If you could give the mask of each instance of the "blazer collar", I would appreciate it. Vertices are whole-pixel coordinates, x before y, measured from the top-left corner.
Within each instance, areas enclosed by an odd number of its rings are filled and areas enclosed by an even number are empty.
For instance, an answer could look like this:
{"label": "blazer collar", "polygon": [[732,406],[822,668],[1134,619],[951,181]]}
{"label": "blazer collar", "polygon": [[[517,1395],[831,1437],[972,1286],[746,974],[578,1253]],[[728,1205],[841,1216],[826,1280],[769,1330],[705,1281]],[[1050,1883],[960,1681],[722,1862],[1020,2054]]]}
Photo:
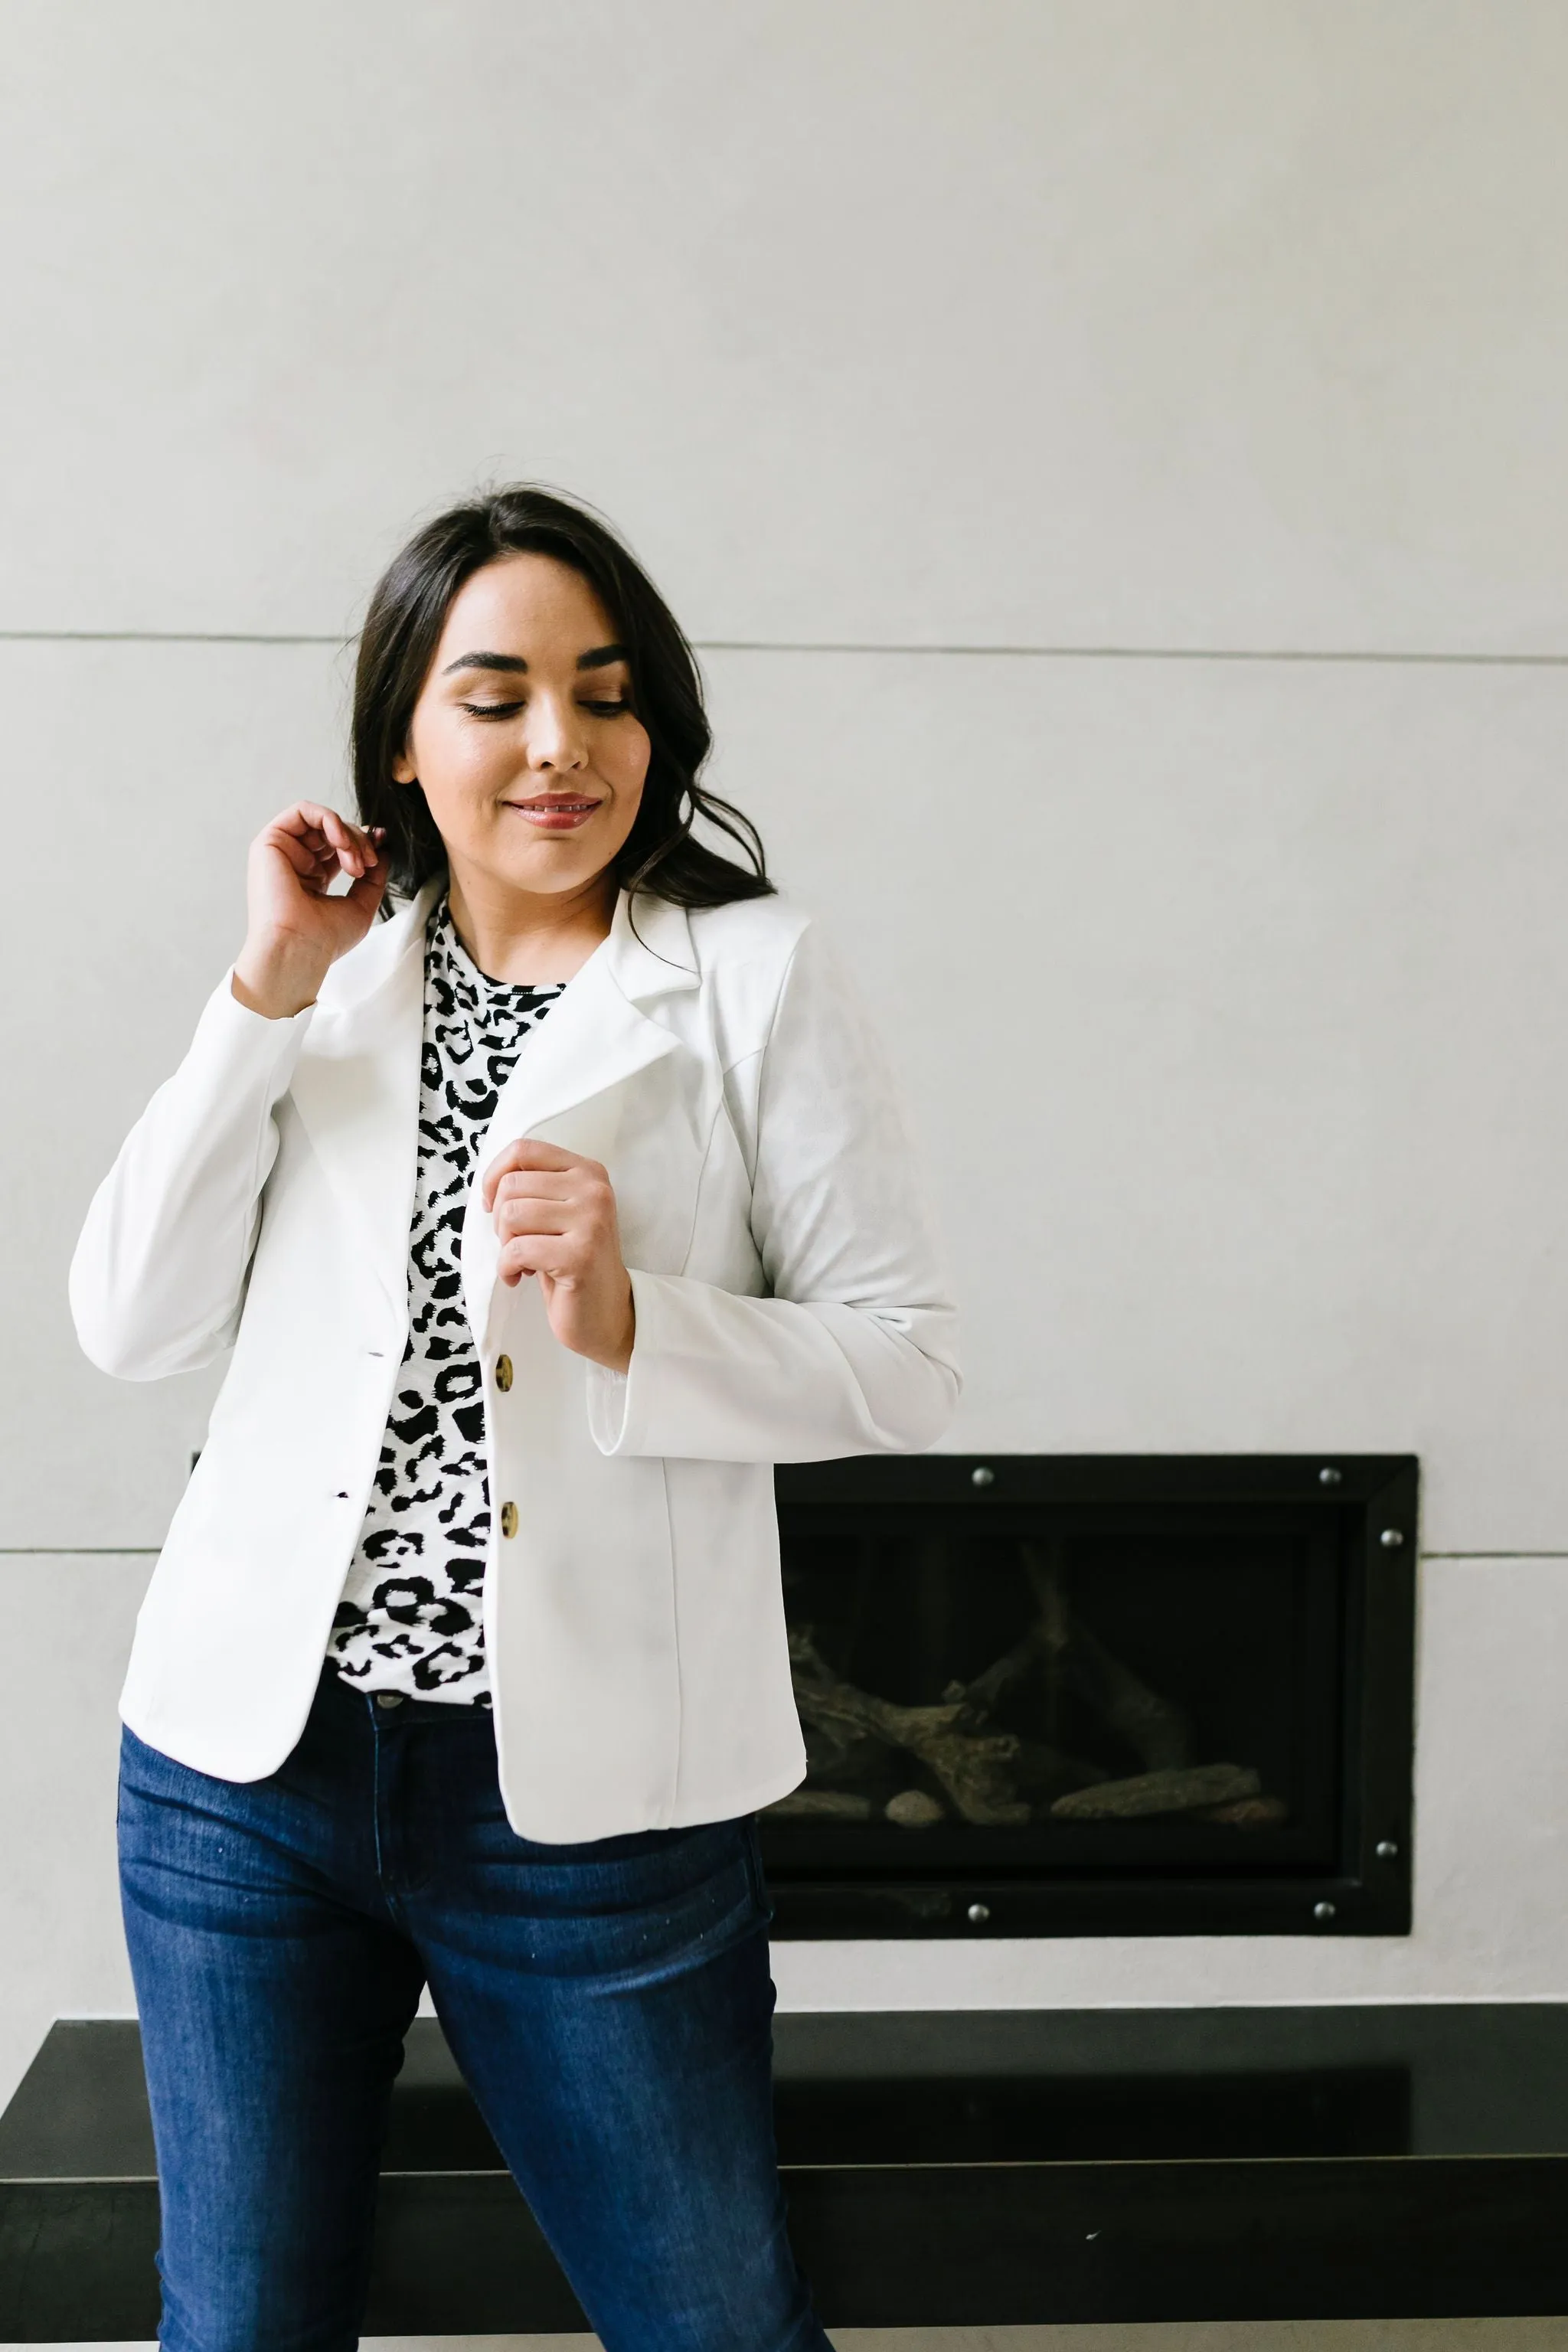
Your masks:
{"label": "blazer collar", "polygon": [[660,1000],[700,984],[688,919],[682,909],[647,898],[631,902],[621,893],[608,936],[573,978],[547,1018],[529,1038],[503,1087],[479,1152],[464,1224],[461,1267],[466,1307],[476,1341],[483,1348],[495,1289],[499,1244],[479,1196],[482,1172],[509,1142],[538,1135],[612,1166],[618,1158],[624,1100],[616,1091],[626,1080],[677,1049],[677,1036],[657,1018]]}
{"label": "blazer collar", "polygon": [[425,922],[440,885],[432,885],[384,923],[328,972],[291,1082],[289,1097],[353,1228],[365,1238],[372,1265],[399,1315],[406,1312],[406,1256],[416,1163],[423,1022]]}
{"label": "blazer collar", "polygon": [[[700,979],[687,910],[661,899],[639,894],[635,900],[620,891],[608,936],[588,962],[605,961],[616,988],[632,1003],[642,1004],[665,994],[699,986]],[[375,925],[359,947],[331,969],[321,992],[320,1011],[335,1018],[355,1015],[376,1019],[374,1000],[382,988],[395,979],[404,960],[423,952],[425,925],[445,886],[445,877],[437,877],[385,921]]]}
{"label": "blazer collar", "polygon": [[323,1017],[332,1022],[353,1018],[368,1018],[372,1024],[385,1018],[386,1008],[377,1008],[374,1002],[382,989],[396,982],[408,960],[417,960],[422,972],[425,924],[445,885],[443,877],[428,881],[413,899],[401,904],[387,920],[375,922],[360,945],[331,968],[320,992],[315,1026]]}
{"label": "blazer collar", "polygon": [[624,891],[619,894],[610,933],[604,946],[616,984],[630,1002],[640,1004],[665,994],[699,986],[700,978],[687,910],[661,899],[640,895],[634,900]]}
{"label": "blazer collar", "polygon": [[[425,923],[445,883],[437,877],[329,973],[295,1073],[290,1097],[344,1209],[363,1235],[378,1276],[400,1311],[405,1302],[407,1249],[416,1164],[423,1028]],[[562,1121],[676,1047],[677,1038],[656,1017],[660,999],[699,987],[700,978],[686,912],[657,898],[618,897],[609,935],[585,961],[518,1057],[477,1159],[477,1173],[510,1141]],[[465,1290],[477,1339],[482,1337],[494,1276],[494,1232],[476,1210],[476,1184],[463,1244]],[[604,1156],[595,1147],[611,1128],[586,1113],[575,1120],[568,1147]]]}

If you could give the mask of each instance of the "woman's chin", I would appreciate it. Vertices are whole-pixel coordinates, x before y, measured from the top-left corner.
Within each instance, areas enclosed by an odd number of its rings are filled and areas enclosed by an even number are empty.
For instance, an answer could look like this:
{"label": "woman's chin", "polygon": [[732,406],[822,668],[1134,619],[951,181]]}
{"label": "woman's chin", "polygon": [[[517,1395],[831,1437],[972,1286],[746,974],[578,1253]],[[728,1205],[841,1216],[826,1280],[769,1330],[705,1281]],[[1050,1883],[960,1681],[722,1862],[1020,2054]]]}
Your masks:
{"label": "woman's chin", "polygon": [[473,869],[483,874],[485,887],[526,898],[568,896],[584,890],[604,873],[614,854],[578,836],[557,836],[517,845],[505,856],[487,859]]}

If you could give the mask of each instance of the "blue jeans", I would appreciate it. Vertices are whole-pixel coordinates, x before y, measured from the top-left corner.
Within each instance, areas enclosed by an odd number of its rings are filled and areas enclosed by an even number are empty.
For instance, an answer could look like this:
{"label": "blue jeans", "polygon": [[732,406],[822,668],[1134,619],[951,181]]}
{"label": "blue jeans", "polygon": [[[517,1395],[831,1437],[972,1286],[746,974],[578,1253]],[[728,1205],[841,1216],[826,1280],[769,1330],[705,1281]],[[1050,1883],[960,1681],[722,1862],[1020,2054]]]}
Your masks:
{"label": "blue jeans", "polygon": [[381,2137],[405,2035],[426,1981],[456,2059],[513,2175],[608,2352],[827,2352],[789,2249],[773,2139],[767,1905],[751,1818],[562,1846],[520,1839],[502,1811],[489,1711],[407,1699],[385,1708],[326,1671],[302,1739],[279,1771],[256,1784],[231,1784],[184,1767],[124,1733],[120,1820],[122,1903],[142,2022],[162,2194],[163,2345],[168,2352],[339,2352],[356,2344],[365,2294]]}

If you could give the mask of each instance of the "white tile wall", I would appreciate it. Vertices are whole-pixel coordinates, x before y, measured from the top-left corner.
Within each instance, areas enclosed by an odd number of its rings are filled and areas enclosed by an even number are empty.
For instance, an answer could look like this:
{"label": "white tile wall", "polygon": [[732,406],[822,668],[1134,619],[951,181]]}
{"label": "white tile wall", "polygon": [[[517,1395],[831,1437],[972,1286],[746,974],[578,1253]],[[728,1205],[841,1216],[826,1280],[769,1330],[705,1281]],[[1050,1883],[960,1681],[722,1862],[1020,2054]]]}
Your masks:
{"label": "white tile wall", "polygon": [[1388,667],[727,656],[711,661],[724,782],[761,816],[781,873],[838,927],[900,1054],[936,1171],[967,1317],[968,1391],[949,1446],[1128,1452],[1415,1448],[1426,1459],[1426,1543],[1436,1550],[1568,1549],[1568,1457],[1561,1444],[1568,1276],[1560,1212],[1568,1130],[1562,1008],[1568,998],[1567,673]]}
{"label": "white tile wall", "polygon": [[440,9],[282,0],[242,16],[188,0],[79,7],[8,0],[0,133],[6,358],[0,394],[0,625],[335,631],[408,517],[488,471],[525,471],[574,485],[622,518],[705,637],[1564,649],[1562,419],[1568,386],[1568,258],[1559,93],[1568,70],[1568,16],[1536,0],[990,0],[967,10],[941,0],[468,0]]}
{"label": "white tile wall", "polygon": [[146,1097],[180,1060],[203,1000],[237,950],[243,931],[245,845],[268,814],[290,799],[324,794],[341,802],[342,660],[331,648],[93,645],[0,643],[0,696],[9,754],[0,788],[13,878],[0,939],[0,999],[14,1009],[6,1026],[7,1130],[0,1228],[0,1288],[8,1339],[0,1357],[0,1547],[156,1546],[203,1433],[214,1382],[203,1375],[150,1385],[108,1381],[79,1356],[65,1303],[65,1276],[86,1204]]}
{"label": "white tile wall", "polygon": [[[763,818],[781,875],[836,923],[898,1053],[945,1210],[968,1311],[971,1381],[954,1446],[1112,1449],[1415,1447],[1427,1467],[1426,1544],[1427,1568],[1417,1936],[1409,1943],[780,1948],[789,2003],[1563,1994],[1564,1565],[1563,1063],[1568,684],[1563,87],[1568,16],[1532,0],[1189,0],[832,1],[469,0],[432,11],[283,0],[246,17],[184,0],[73,9],[7,0],[0,98],[0,639],[8,919],[0,929],[7,1127],[0,1184],[0,1593],[17,1674],[0,1720],[1,2088],[55,2012],[126,2003],[111,1882],[112,1698],[138,1586],[199,1438],[210,1381],[122,1387],[79,1361],[63,1309],[63,1270],[88,1193],[237,939],[243,842],[272,806],[337,781],[345,662],[334,645],[148,643],[161,632],[340,636],[409,518],[482,475],[541,474],[601,500],[639,544],[703,641],[1350,653],[1342,664],[710,653],[723,781]],[[1499,656],[1497,666],[1360,658],[1421,652]]]}
{"label": "white tile wall", "polygon": [[[769,654],[710,656],[722,783],[760,816],[781,877],[836,926],[900,1059],[941,1196],[968,1318],[969,1391],[950,1446],[1025,1450],[1419,1450],[1427,1467],[1426,1545],[1436,1551],[1568,1549],[1568,1454],[1559,1444],[1568,1279],[1559,1204],[1568,1132],[1559,1009],[1568,995],[1568,798],[1561,785],[1568,672],[1342,665],[1085,662]],[[0,1351],[0,1543],[28,1546],[155,1545],[199,1439],[211,1382],[110,1383],[79,1359],[64,1306],[64,1272],[85,1202],[144,1097],[170,1068],[240,935],[243,842],[274,804],[335,786],[344,657],[327,647],[0,645],[0,685],[17,774],[13,840],[36,885],[16,893],[0,957],[10,1000],[48,1013],[13,1024],[7,1076],[21,1134],[47,1145],[10,1155],[0,1257],[23,1346]]]}

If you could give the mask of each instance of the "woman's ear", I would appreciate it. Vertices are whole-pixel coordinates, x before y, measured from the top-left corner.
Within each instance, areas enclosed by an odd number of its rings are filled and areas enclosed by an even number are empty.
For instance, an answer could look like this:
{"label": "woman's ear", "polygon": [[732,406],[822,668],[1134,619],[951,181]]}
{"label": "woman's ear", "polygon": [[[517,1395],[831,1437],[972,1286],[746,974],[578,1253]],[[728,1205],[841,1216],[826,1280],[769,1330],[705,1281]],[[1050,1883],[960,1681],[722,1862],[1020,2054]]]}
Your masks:
{"label": "woman's ear", "polygon": [[408,751],[405,748],[393,761],[391,771],[392,779],[400,783],[407,784],[417,782],[417,778],[413,761]]}

